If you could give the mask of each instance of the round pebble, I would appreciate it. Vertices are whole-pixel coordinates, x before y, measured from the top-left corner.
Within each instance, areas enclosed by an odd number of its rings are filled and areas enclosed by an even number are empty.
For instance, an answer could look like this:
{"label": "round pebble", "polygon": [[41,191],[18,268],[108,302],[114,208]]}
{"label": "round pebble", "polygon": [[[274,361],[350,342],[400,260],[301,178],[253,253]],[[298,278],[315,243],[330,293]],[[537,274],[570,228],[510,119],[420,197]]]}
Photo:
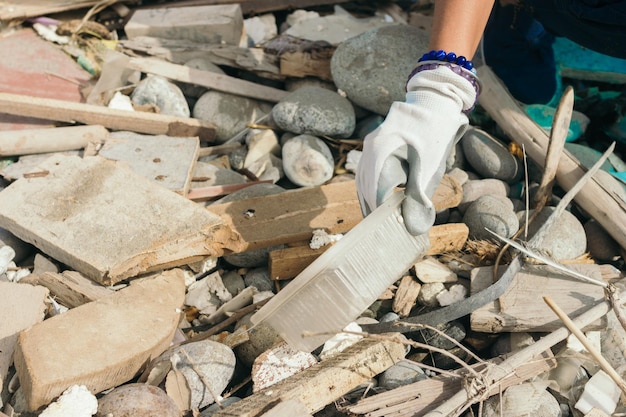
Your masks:
{"label": "round pebble", "polygon": [[210,122],[216,124],[216,143],[220,144],[225,142],[242,131],[247,128],[247,124],[255,122],[262,117],[270,113],[272,106],[266,103],[240,96],[210,90],[203,94],[197,101],[193,108],[193,117],[201,120]]}
{"label": "round pebble", "polygon": [[182,117],[190,117],[190,111],[185,96],[179,87],[161,76],[150,75],[140,81],[131,95],[131,100],[134,105],[154,105],[158,107],[160,114]]}
{"label": "round pebble", "polygon": [[236,328],[245,325],[250,329],[248,333],[249,340],[235,348],[238,360],[245,366],[252,366],[256,358],[264,352],[282,341],[282,339],[275,330],[266,324],[262,323],[253,327],[250,322],[250,316],[247,316],[238,322]]}
{"label": "round pebble", "polygon": [[487,195],[507,197],[510,189],[507,183],[497,179],[470,179],[462,185],[463,195],[462,200],[457,209],[462,213],[464,213],[471,203],[472,203],[482,196]]}
{"label": "round pebble", "polygon": [[392,389],[428,378],[424,372],[420,367],[418,363],[408,360],[401,360],[386,370],[379,376],[378,381],[379,385],[388,389]]}
{"label": "round pebble", "polygon": [[521,165],[518,159],[508,151],[507,147],[497,139],[481,129],[475,128],[470,128],[464,135],[461,140],[465,158],[474,170],[485,178],[495,178],[510,183],[518,182],[521,179],[523,172]]}
{"label": "round pebble", "polygon": [[355,129],[355,114],[351,103],[345,98],[334,92],[320,87],[308,86],[299,89],[285,97],[273,107],[272,114],[273,119],[277,126],[283,130],[299,134],[303,134],[344,138],[349,137]]}
{"label": "round pebble", "polygon": [[269,271],[267,267],[260,267],[249,270],[244,276],[244,280],[246,287],[255,287],[259,292],[266,291],[274,291],[274,284],[269,275]]}
{"label": "round pebble", "polygon": [[428,50],[428,44],[429,32],[423,29],[408,25],[392,25],[373,29],[344,41],[336,49],[331,60],[331,72],[333,80],[338,88],[345,92],[348,98],[359,106],[381,115],[386,115],[393,101],[404,101],[407,76],[416,64],[416,58]]}
{"label": "round pebble", "polygon": [[299,186],[315,186],[323,184],[332,178],[334,170],[334,163],[332,154],[328,146],[320,139],[314,136],[308,135],[299,135],[288,140],[283,146],[282,150],[283,166],[285,174],[290,181]]}
{"label": "round pebble", "polygon": [[130,383],[116,388],[102,397],[98,402],[98,410],[96,417],[179,417],[180,412],[174,401],[161,389],[151,385],[139,383]]}
{"label": "round pebble", "polygon": [[[551,228],[539,246],[556,260],[565,260],[574,259],[584,254],[587,246],[587,241],[584,228],[580,221],[573,214],[568,211],[564,211]],[[555,207],[545,207],[541,212],[529,226],[529,235],[532,236],[546,221],[554,211]],[[525,210],[517,213],[519,219],[525,218]],[[532,209],[529,214],[532,216]]]}
{"label": "round pebble", "polygon": [[[171,352],[171,356],[176,355],[176,367],[184,376],[191,391],[191,408],[201,408],[211,404],[215,401],[211,393],[219,395],[223,392],[234,374],[236,359],[234,352],[224,344],[208,340],[184,344]],[[205,385],[205,381],[211,385],[209,390]],[[198,371],[203,375],[203,379],[199,378]],[[187,357],[187,355],[191,358],[192,365]]]}
{"label": "round pebble", "polygon": [[463,222],[468,226],[470,236],[475,239],[493,240],[495,237],[485,229],[489,229],[500,235],[508,238],[513,236],[519,228],[519,221],[514,211],[512,202],[505,197],[499,197],[491,195],[484,195],[471,204],[467,209],[463,217]]}

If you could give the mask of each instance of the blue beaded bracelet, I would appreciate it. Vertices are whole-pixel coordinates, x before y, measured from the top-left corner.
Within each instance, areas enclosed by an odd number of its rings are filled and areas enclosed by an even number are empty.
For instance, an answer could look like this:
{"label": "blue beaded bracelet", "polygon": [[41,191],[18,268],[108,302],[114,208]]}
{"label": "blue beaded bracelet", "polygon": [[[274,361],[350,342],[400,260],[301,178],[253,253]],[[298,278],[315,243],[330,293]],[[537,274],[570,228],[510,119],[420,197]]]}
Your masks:
{"label": "blue beaded bracelet", "polygon": [[417,62],[428,61],[439,61],[452,63],[460,66],[470,71],[474,70],[473,69],[473,63],[464,56],[458,56],[453,52],[449,52],[447,53],[443,50],[432,50],[429,52],[424,54]]}

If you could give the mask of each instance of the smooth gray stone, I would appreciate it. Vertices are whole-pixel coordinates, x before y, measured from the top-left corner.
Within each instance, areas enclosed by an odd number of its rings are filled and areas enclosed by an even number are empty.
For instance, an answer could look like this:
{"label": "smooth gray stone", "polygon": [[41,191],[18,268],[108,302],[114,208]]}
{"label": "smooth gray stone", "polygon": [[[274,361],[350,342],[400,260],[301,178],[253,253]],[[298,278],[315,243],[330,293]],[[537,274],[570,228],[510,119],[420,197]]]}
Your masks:
{"label": "smooth gray stone", "polygon": [[334,171],[334,162],[332,154],[329,147],[320,139],[314,136],[308,135],[299,135],[286,141],[282,148],[283,168],[286,176],[290,181],[299,186],[315,186],[323,184],[332,178]]}
{"label": "smooth gray stone", "polygon": [[225,142],[242,131],[247,128],[247,123],[252,123],[271,112],[272,106],[268,103],[236,95],[209,90],[199,98],[193,108],[192,116],[195,118],[216,124],[216,143],[220,144]]}
{"label": "smooth gray stone", "polygon": [[405,101],[405,85],[409,74],[415,66],[417,60],[428,48],[429,31],[412,26],[399,24],[376,28],[342,42],[337,48],[331,60],[331,72],[333,80],[338,88],[345,92],[349,100],[364,108],[381,115],[386,115],[393,101]]}
{"label": "smooth gray stone", "polygon": [[[587,240],[584,228],[578,218],[568,211],[564,211],[563,213],[557,220],[540,244],[540,248],[549,254],[553,259],[560,260],[565,260],[574,259],[584,254],[587,247]],[[529,236],[532,236],[547,220],[555,209],[554,207],[545,207],[529,226]],[[517,213],[519,219],[525,218],[525,211],[521,211]],[[531,210],[529,214],[531,217],[534,210]]]}
{"label": "smooth gray stone", "polygon": [[265,291],[269,291],[274,292],[275,288],[274,284],[270,278],[269,271],[267,267],[260,267],[249,270],[244,276],[244,280],[246,287],[254,286],[260,292]]}
{"label": "smooth gray stone", "polygon": [[463,217],[463,222],[469,227],[469,234],[472,238],[477,239],[491,240],[495,238],[492,234],[485,230],[487,228],[495,232],[500,235],[508,238],[513,236],[519,228],[519,222],[518,218],[513,210],[513,204],[507,197],[499,197],[491,195],[484,195],[472,203],[467,209]]}
{"label": "smooth gray stone", "polygon": [[508,151],[507,147],[500,141],[483,130],[476,128],[470,128],[464,135],[461,140],[465,158],[474,170],[485,178],[495,178],[510,183],[518,182],[521,178],[523,173],[522,167],[518,159]]}
{"label": "smooth gray stone", "polygon": [[154,75],[150,75],[138,83],[131,96],[131,100],[134,105],[154,105],[158,107],[160,114],[182,117],[190,117],[190,111],[185,96],[178,86],[163,77]]}
{"label": "smooth gray stone", "polygon": [[249,340],[235,348],[238,360],[245,366],[251,366],[259,355],[282,341],[282,339],[275,330],[265,323],[261,323],[253,327],[250,321],[250,315],[243,317],[237,324],[236,328],[240,327],[244,325],[248,326],[249,331],[248,332]]}
{"label": "smooth gray stone", "polygon": [[288,95],[273,107],[272,114],[273,119],[277,126],[283,130],[295,133],[343,138],[349,137],[355,129],[355,114],[351,102],[334,91],[314,86],[307,86],[299,89]]}
{"label": "smooth gray stone", "polygon": [[494,196],[507,197],[509,193],[510,187],[503,181],[495,179],[482,179],[474,180],[470,179],[462,185],[463,195],[462,200],[457,209],[462,213],[475,201],[479,198],[485,195],[490,195]]}
{"label": "smooth gray stone", "polygon": [[380,386],[388,389],[392,389],[428,378],[417,362],[404,359],[396,363],[385,371],[379,376],[378,381]]}
{"label": "smooth gray stone", "polygon": [[[450,338],[458,342],[462,341],[466,335],[465,327],[458,321],[452,321],[447,323],[436,326],[437,331],[431,329],[425,328],[415,332],[408,333],[407,337],[420,343],[424,343],[437,348],[447,350],[456,347],[456,345]],[[441,334],[442,333],[448,336],[447,338]]]}
{"label": "smooth gray stone", "polygon": [[245,283],[243,278],[240,274],[235,271],[227,271],[221,274],[222,282],[231,295],[234,297],[238,294],[245,289]]}

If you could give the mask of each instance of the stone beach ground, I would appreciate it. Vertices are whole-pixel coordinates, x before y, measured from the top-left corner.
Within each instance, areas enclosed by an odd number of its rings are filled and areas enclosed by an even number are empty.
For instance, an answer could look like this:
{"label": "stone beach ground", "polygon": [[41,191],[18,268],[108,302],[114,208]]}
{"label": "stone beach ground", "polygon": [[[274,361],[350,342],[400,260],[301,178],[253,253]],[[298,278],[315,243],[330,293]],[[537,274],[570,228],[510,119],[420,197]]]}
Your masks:
{"label": "stone beach ground", "polygon": [[[287,33],[334,49],[328,68],[333,79],[317,77],[268,77],[225,64],[216,65],[214,56],[204,58],[200,53],[180,64],[219,76],[240,78],[288,91],[281,99],[271,102],[144,73],[126,76],[125,85],[114,87],[123,106],[212,123],[216,133],[213,143],[203,143],[192,173],[189,190],[245,184],[252,179],[261,183],[197,201],[198,206],[211,211],[211,206],[353,180],[363,138],[381,123],[392,102],[404,100],[404,80],[427,46],[428,27],[395,21],[388,10],[411,12],[428,21],[432,2],[418,2],[409,7],[382,8],[376,1],[324,7],[244,15],[248,36],[261,32],[261,39],[248,38],[246,47],[257,49]],[[270,327],[251,326],[250,315],[236,313],[275,295],[289,280],[277,281],[270,274],[269,254],[294,245],[279,244],[176,264],[185,285],[182,317],[173,338],[142,367],[141,374],[97,391],[86,383],[68,384],[63,395],[32,408],[28,384],[18,378],[18,360],[0,356],[0,416],[226,416],[230,405],[244,402],[251,395],[327,359],[361,338],[351,333],[310,353],[290,349]],[[348,329],[358,333],[364,325],[412,317],[457,302],[473,293],[478,269],[492,267],[502,244],[487,229],[513,239],[531,210],[543,172],[539,164],[515,150],[515,143],[479,104],[470,116],[470,127],[448,160],[447,174],[459,187],[459,204],[438,211],[436,225],[463,223],[470,233],[462,249],[426,256],[376,300]],[[407,348],[405,357],[374,375],[349,387],[317,409],[295,408],[280,415],[324,416],[375,415],[382,402],[366,412],[353,407],[361,401],[435,377],[460,368],[445,352],[451,353],[470,364],[480,361],[512,355],[560,326],[548,313],[536,321],[553,323],[548,327],[512,327],[488,333],[484,322],[478,331],[468,314],[437,326],[405,333],[405,339],[422,345]],[[588,381],[603,376],[592,356],[572,338],[550,347],[557,363],[484,400],[482,415],[597,416],[626,413],[626,404],[610,379],[600,386],[607,398],[588,408],[589,397],[582,394]],[[623,83],[606,83],[563,77],[563,85],[573,85],[576,94],[575,117],[585,126],[564,147],[589,169],[616,138],[616,151],[599,173],[615,198],[626,204],[626,186],[617,178],[626,171],[626,130],[620,120],[624,113],[619,104],[626,91]],[[595,268],[618,283],[623,278],[625,249],[590,214],[573,201],[556,222],[541,245],[541,252],[567,265]],[[16,285],[42,284],[43,273],[61,274],[75,269],[48,254],[39,241],[27,243],[15,236],[20,228],[4,220],[0,225],[0,303],[10,306],[8,296]],[[587,334],[621,376],[626,375],[626,334],[610,313],[603,325]],[[0,158],[0,199],[18,182],[50,155],[16,155]],[[52,288],[37,308],[45,305],[45,320],[32,329],[87,305],[63,305]],[[547,204],[528,229],[530,236],[546,221],[566,192],[557,184]],[[147,137],[146,133],[110,130],[109,143],[139,143]],[[0,327],[0,348],[14,350],[19,329]],[[136,275],[106,289],[114,293],[133,288]],[[326,27],[328,42],[321,33],[298,27],[308,19],[319,19],[313,28]],[[413,408],[392,415],[423,415],[426,408]],[[84,374],[101,372],[100,364],[86,364]],[[112,150],[103,144],[100,156],[116,160]],[[520,298],[532,310],[544,301]],[[223,152],[202,154],[202,149],[222,146]],[[515,289],[535,294],[544,288],[522,288],[521,283]],[[591,296],[572,286],[573,298]],[[356,26],[359,33],[345,34],[347,22]],[[119,54],[138,55],[120,43]],[[596,300],[581,301],[580,314]],[[614,114],[598,117],[599,105]],[[92,79],[93,85],[107,73],[105,64],[100,74]],[[245,415],[271,415],[269,408]],[[510,252],[499,261],[501,265],[511,261]],[[31,30],[30,23],[18,27],[10,30]],[[117,28],[117,38],[124,40],[123,27]],[[329,243],[341,237],[324,234]],[[119,317],[120,326],[134,317]],[[504,305],[513,299],[510,295],[499,300]],[[19,356],[28,364],[27,350]],[[321,312],[310,311],[311,321]],[[352,293],[341,294],[348,303]],[[424,344],[437,349],[429,353]]]}

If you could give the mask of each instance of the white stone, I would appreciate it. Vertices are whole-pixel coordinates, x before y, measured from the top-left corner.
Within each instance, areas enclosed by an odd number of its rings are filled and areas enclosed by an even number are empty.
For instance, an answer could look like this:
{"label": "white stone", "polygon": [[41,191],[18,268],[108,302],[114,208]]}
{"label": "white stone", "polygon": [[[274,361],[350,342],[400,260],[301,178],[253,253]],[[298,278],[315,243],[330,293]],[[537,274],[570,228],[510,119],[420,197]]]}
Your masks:
{"label": "white stone", "polygon": [[246,33],[253,43],[254,46],[273,38],[278,34],[278,31],[274,14],[269,13],[259,16],[255,16],[250,18],[244,19],[244,25]]}
{"label": "white stone", "polygon": [[600,370],[588,381],[581,396],[575,405],[575,408],[585,414],[590,412],[593,408],[597,408],[610,415],[615,411],[621,392],[619,388],[615,383],[604,371]]}
{"label": "white stone", "polygon": [[417,299],[418,303],[424,306],[433,307],[439,307],[440,305],[437,299],[437,295],[442,292],[446,290],[444,284],[437,282],[432,283],[428,283],[423,285],[422,286]]}
{"label": "white stone", "polygon": [[455,303],[462,300],[466,298],[467,294],[467,289],[462,285],[453,285],[447,290],[440,292],[436,297],[441,307]]}
{"label": "white stone", "polygon": [[442,282],[440,283],[456,282],[458,279],[457,275],[449,268],[444,264],[432,257],[427,257],[414,265],[414,270],[418,279],[423,283]]}
{"label": "white stone", "polygon": [[283,166],[286,176],[295,184],[301,186],[316,186],[321,185],[332,178],[334,171],[334,163],[331,151],[328,146],[320,139],[314,136],[308,135],[300,135],[290,139],[283,145],[282,152]]}
{"label": "white stone", "polygon": [[356,150],[353,149],[348,152],[346,159],[345,165],[345,169],[351,172],[355,173],[359,162],[361,158],[362,154],[362,151]]}
{"label": "white stone", "polygon": [[135,111],[130,97],[121,93],[118,91],[114,93],[114,94],[107,106],[109,108],[114,109],[131,111]]}
{"label": "white stone", "polygon": [[15,256],[15,252],[11,246],[7,245],[0,247],[0,275],[5,273],[9,267]]}
{"label": "white stone", "polygon": [[66,390],[57,400],[49,405],[39,416],[42,417],[92,417],[98,410],[98,403],[96,397],[83,385],[73,385]]}

